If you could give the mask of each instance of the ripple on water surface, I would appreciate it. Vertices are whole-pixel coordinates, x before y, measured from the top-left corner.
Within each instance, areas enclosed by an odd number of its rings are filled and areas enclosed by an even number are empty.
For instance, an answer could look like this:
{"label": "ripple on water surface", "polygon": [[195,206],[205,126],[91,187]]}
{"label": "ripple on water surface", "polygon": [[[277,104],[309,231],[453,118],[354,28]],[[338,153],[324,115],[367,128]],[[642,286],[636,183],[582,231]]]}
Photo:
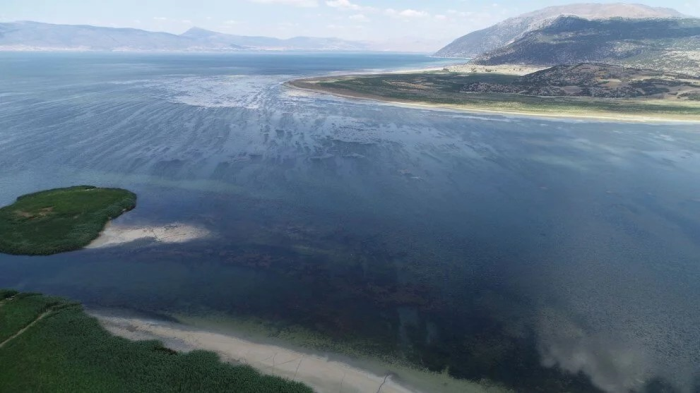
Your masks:
{"label": "ripple on water surface", "polygon": [[[83,183],[128,188],[139,194],[139,207],[113,224],[143,241],[42,259],[41,264],[19,257],[0,256],[0,285],[67,295],[96,305],[122,307],[136,304],[145,311],[203,313],[268,320],[277,334],[294,325],[374,351],[396,353],[409,362],[464,378],[491,378],[523,390],[566,386],[571,391],[593,390],[577,373],[590,377],[596,387],[613,393],[637,388],[656,377],[690,392],[700,359],[700,318],[695,301],[700,295],[700,202],[700,136],[694,126],[570,122],[420,110],[292,92],[281,84],[295,72],[272,73],[261,56],[259,71],[222,68],[220,58],[133,58],[119,65],[89,67],[84,76],[71,59],[71,74],[47,81],[28,74],[0,74],[0,116],[0,199],[4,204],[30,191]],[[168,233],[169,223],[178,223],[177,243],[148,241]],[[343,66],[339,60],[313,72],[326,73]],[[557,367],[574,376],[557,374]]]}

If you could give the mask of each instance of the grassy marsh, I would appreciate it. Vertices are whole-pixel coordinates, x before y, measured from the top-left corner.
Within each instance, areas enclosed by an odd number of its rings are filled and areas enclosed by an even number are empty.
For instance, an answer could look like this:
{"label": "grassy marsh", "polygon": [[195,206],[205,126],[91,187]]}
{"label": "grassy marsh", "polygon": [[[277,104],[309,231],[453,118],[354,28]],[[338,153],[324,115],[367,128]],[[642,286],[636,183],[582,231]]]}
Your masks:
{"label": "grassy marsh", "polygon": [[196,351],[184,354],[166,348],[158,341],[133,342],[111,335],[100,326],[97,320],[84,313],[80,305],[61,299],[32,294],[17,294],[12,291],[0,291],[0,298],[5,299],[0,305],[0,372],[0,391],[21,392],[192,392],[196,391],[217,392],[312,392],[307,386],[280,378],[262,375],[250,367],[222,363],[216,355],[210,352]]}

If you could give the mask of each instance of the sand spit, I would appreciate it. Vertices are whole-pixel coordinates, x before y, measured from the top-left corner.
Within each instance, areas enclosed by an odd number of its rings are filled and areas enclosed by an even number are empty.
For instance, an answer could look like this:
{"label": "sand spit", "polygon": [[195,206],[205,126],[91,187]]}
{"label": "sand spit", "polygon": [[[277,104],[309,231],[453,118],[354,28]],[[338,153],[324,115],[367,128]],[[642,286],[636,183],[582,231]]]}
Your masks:
{"label": "sand spit", "polygon": [[400,385],[393,380],[391,375],[376,375],[356,367],[321,356],[304,353],[273,345],[256,343],[231,336],[193,329],[174,323],[111,315],[107,313],[91,312],[110,333],[132,340],[158,339],[172,349],[183,351],[204,350],[215,352],[225,361],[247,364],[264,373],[275,375],[304,383],[321,393],[364,393],[371,392],[394,393],[420,393]]}
{"label": "sand spit", "polygon": [[158,226],[128,226],[108,224],[98,238],[85,248],[104,248],[117,246],[145,239],[160,243],[170,244],[175,243],[183,243],[208,237],[211,235],[209,231],[203,228],[181,223],[173,223],[168,225]]}

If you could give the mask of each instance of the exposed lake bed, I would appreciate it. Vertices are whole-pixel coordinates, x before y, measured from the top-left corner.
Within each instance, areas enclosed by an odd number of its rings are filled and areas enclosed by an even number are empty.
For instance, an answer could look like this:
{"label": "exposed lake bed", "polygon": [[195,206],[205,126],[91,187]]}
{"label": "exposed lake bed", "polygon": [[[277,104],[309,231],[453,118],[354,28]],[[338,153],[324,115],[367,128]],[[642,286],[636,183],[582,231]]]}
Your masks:
{"label": "exposed lake bed", "polygon": [[[329,344],[383,356],[390,355],[427,369],[473,380],[487,378],[519,390],[564,388],[573,391],[637,389],[657,377],[681,390],[692,386],[700,351],[699,317],[692,312],[699,290],[698,252],[700,140],[696,125],[593,123],[438,112],[287,93],[281,85],[286,80],[345,70],[429,66],[431,60],[419,57],[321,57],[257,55],[225,56],[164,56],[26,55],[4,54],[0,108],[0,164],[0,201],[4,204],[27,192],[73,184],[96,183],[127,188],[139,195],[139,208],[114,221],[113,228],[164,227],[174,223],[210,234],[168,244],[146,241],[43,258],[0,256],[0,286],[73,297],[94,307],[118,307],[156,313],[260,319],[262,324],[281,333],[300,327],[330,339]],[[48,58],[62,81],[41,79],[46,66],[16,67],[36,56]]]}

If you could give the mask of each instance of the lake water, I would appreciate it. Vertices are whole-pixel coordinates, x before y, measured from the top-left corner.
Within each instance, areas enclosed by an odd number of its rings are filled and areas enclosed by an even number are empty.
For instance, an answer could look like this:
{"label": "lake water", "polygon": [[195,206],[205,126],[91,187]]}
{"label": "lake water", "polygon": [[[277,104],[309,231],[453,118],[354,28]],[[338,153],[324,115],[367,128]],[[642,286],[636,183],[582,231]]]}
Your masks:
{"label": "lake water", "polygon": [[297,92],[282,83],[297,77],[359,71],[440,66],[446,62],[415,55],[287,54],[184,55],[0,54],[0,205],[10,204],[18,195],[49,188],[80,184],[125,187],[139,194],[138,208],[115,221],[123,225],[158,225],[181,223],[208,229],[212,237],[182,244],[161,245],[144,242],[46,257],[0,256],[0,286],[72,297],[94,307],[117,307],[164,314],[212,315],[255,320],[278,332],[297,327],[358,351],[392,357],[460,378],[493,380],[520,391],[700,391],[700,126],[676,124],[637,124],[521,118],[413,109]]}

